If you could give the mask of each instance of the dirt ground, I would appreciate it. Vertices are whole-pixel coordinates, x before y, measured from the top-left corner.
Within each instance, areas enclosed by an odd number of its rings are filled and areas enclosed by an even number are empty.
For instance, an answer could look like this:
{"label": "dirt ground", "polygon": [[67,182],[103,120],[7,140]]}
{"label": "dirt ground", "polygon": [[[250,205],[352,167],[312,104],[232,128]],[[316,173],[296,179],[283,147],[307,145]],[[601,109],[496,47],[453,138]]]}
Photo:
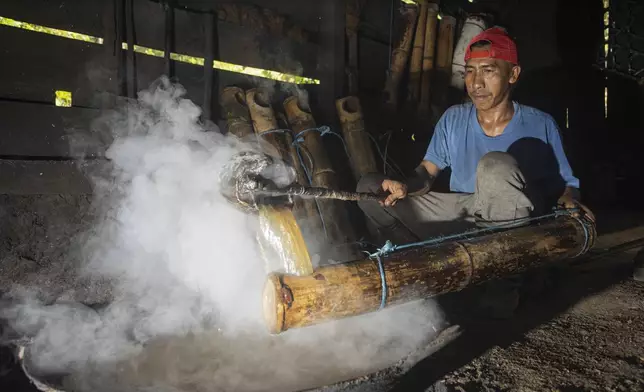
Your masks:
{"label": "dirt ground", "polygon": [[[630,280],[632,251],[606,257],[549,272],[544,284],[526,284],[523,300],[515,317],[509,320],[485,320],[468,312],[476,292],[472,290],[438,299],[457,332],[446,338],[432,353],[405,372],[391,369],[356,380],[328,387],[323,391],[545,391],[644,391],[644,284]],[[3,295],[14,285],[39,286],[38,296],[47,302],[60,299],[81,301],[90,304],[101,303],[109,299],[110,291],[108,282],[94,282],[78,277],[75,272],[78,260],[69,249],[74,239],[90,222],[89,201],[85,196],[0,196],[0,289]],[[35,391],[6,348],[0,351],[0,391]],[[600,232],[606,237],[625,228],[639,226],[644,221],[632,214],[620,215],[598,214],[599,221],[610,222],[599,226]],[[618,238],[614,237],[598,246],[605,247],[635,238]],[[644,230],[635,230],[628,235],[644,237]]]}

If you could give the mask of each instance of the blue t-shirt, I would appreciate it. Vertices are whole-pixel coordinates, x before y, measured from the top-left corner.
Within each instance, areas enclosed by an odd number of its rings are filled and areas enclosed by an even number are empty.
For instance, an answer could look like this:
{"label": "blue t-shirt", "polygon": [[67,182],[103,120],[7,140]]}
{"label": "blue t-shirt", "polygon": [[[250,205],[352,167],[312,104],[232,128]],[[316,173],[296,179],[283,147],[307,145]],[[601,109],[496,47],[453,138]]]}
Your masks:
{"label": "blue t-shirt", "polygon": [[528,183],[550,193],[562,191],[565,186],[579,188],[579,181],[574,175],[564,152],[557,124],[551,116],[537,109],[513,102],[515,113],[501,135],[491,137],[485,134],[477,119],[475,106],[471,103],[453,106],[446,111],[437,124],[424,159],[437,165],[440,169],[451,168],[450,188],[454,192],[474,193],[476,181],[476,170],[478,162],[486,153],[495,151],[508,152],[516,159]]}

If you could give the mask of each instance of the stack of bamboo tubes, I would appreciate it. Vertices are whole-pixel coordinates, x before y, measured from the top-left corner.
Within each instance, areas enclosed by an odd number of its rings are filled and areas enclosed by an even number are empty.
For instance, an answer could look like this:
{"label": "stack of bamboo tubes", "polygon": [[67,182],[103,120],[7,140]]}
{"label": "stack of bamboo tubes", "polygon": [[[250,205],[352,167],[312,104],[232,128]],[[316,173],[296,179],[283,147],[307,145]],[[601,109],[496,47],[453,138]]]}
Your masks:
{"label": "stack of bamboo tubes", "polygon": [[[222,92],[220,100],[227,124],[227,131],[239,139],[256,142],[264,152],[294,168],[296,173],[296,182],[301,185],[338,189],[340,181],[324,145],[321,134],[307,102],[298,95],[291,96],[282,101],[283,115],[275,111],[266,92],[261,89],[254,88],[246,91],[238,87],[226,87]],[[285,243],[281,252],[286,252],[287,243],[295,244],[294,248],[301,248],[302,236],[317,244],[343,244],[352,241],[354,229],[343,204],[335,200],[313,200],[296,198],[291,212],[264,207],[259,210],[260,219],[273,220],[262,227],[279,227],[286,228],[278,235],[283,237]],[[286,260],[283,269],[296,274],[306,274],[312,271],[309,255],[301,251],[300,256],[304,261],[293,264],[293,260]],[[361,117],[354,114],[343,127],[343,131],[351,133],[349,146],[357,144],[353,140],[360,140],[360,129]],[[371,164],[368,160],[359,159],[361,169]],[[280,114],[285,124],[279,123]],[[344,106],[354,108],[356,104]],[[343,100],[351,100],[351,96]],[[293,218],[297,223],[293,224]]]}
{"label": "stack of bamboo tubes", "polygon": [[[420,118],[427,118],[430,114],[430,107],[432,100],[440,106],[444,103],[448,85],[461,89],[463,88],[463,74],[453,75],[453,65],[463,66],[461,57],[467,44],[472,37],[486,27],[482,17],[467,15],[455,49],[457,21],[455,17],[439,14],[439,7],[437,3],[429,0],[418,0],[413,4],[405,2],[402,7],[402,30],[399,35],[399,39],[392,51],[390,68],[384,90],[385,105],[389,112],[396,112],[403,102],[417,112]],[[409,74],[406,90],[402,84],[407,70]],[[404,100],[402,91],[407,91]]]}

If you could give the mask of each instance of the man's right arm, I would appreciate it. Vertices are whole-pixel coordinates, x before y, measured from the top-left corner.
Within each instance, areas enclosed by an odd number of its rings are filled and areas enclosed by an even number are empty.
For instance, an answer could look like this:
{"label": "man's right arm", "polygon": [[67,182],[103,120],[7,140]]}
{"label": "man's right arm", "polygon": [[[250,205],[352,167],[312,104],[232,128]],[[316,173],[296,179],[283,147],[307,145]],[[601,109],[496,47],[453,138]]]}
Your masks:
{"label": "man's right arm", "polygon": [[408,194],[411,196],[426,194],[430,191],[435,180],[442,170],[434,163],[428,160],[423,160],[420,165],[416,168],[415,173],[416,174],[415,178],[411,179],[408,184]]}
{"label": "man's right arm", "polygon": [[449,120],[449,114],[445,113],[440,119],[436,125],[435,129],[423,160],[420,165],[416,168],[416,178],[410,182],[409,191],[409,195],[420,195],[428,193],[439,174],[445,167],[450,166],[450,161],[448,140],[447,131]]}
{"label": "man's right arm", "polygon": [[441,170],[450,165],[449,149],[447,141],[447,116],[444,114],[438,122],[435,128],[426,153],[424,158],[420,165],[416,168],[416,178],[409,180],[404,184],[397,181],[386,179],[382,185],[382,189],[390,194],[382,204],[385,206],[391,206],[395,205],[397,201],[403,199],[409,195],[414,196],[428,193]]}

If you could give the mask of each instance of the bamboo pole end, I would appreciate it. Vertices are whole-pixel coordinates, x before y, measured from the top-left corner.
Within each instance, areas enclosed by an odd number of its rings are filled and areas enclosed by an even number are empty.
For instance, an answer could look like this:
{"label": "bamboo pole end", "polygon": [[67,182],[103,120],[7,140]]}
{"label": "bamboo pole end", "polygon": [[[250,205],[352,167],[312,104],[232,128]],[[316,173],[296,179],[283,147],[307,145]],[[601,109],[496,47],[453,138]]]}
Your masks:
{"label": "bamboo pole end", "polygon": [[285,321],[285,300],[288,305],[290,297],[290,302],[292,302],[292,294],[288,288],[288,287],[283,286],[279,274],[273,273],[268,275],[263,292],[263,312],[265,324],[270,334],[278,334],[284,331]]}
{"label": "bamboo pole end", "polygon": [[361,105],[359,99],[355,96],[348,96],[336,100],[336,108],[340,118],[341,122],[350,121],[354,121],[362,117],[362,110]]}

